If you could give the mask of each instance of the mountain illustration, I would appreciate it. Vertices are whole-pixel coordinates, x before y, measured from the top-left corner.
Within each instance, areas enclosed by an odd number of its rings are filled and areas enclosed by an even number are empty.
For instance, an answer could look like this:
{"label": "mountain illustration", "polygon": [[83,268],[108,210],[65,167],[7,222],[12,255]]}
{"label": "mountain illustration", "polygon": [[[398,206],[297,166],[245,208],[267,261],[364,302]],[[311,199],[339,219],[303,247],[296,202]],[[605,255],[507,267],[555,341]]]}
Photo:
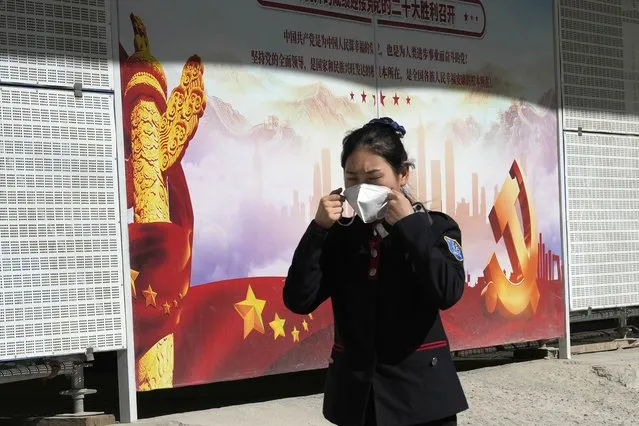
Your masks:
{"label": "mountain illustration", "polygon": [[255,73],[247,69],[233,65],[207,65],[205,77],[213,82],[213,87],[220,86],[226,91],[238,93],[249,93],[254,91],[258,92],[274,86],[283,84],[270,72],[260,71],[259,76]]}
{"label": "mountain illustration", "polygon": [[[557,125],[556,116],[549,110],[542,107],[538,104],[522,101],[513,101],[507,110],[502,112],[485,136],[485,140],[503,141],[516,150],[521,152],[533,150],[537,157],[551,159],[556,155]],[[542,97],[542,101],[551,102],[553,97],[549,92]],[[556,165],[551,161],[544,165],[550,169]]]}
{"label": "mountain illustration", "polygon": [[249,123],[247,119],[229,103],[224,101],[216,96],[207,96],[206,101],[206,109],[202,117],[198,126],[201,132],[213,133],[224,136],[240,136],[246,132],[249,127]]}
{"label": "mountain illustration", "polygon": [[470,116],[465,119],[459,119],[449,122],[446,126],[444,130],[446,137],[450,137],[463,143],[469,143],[481,138],[482,131],[478,122],[471,116]]}
{"label": "mountain illustration", "polygon": [[555,110],[557,107],[557,99],[555,90],[551,89],[546,91],[538,101],[537,104],[541,107],[551,111]]}
{"label": "mountain illustration", "polygon": [[219,132],[225,135],[236,136],[245,132],[249,126],[248,120],[230,104],[215,96],[207,96],[207,106],[204,115],[200,121],[199,127],[211,131]]}
{"label": "mountain illustration", "polygon": [[294,90],[292,96],[296,100],[288,101],[281,101],[275,102],[273,109],[281,112],[279,115],[297,123],[316,126],[336,126],[342,128],[346,128],[348,122],[352,122],[353,120],[362,121],[366,118],[362,112],[359,104],[352,102],[348,96],[340,97],[336,96],[322,83],[317,83],[309,85],[302,86]]}
{"label": "mountain illustration", "polygon": [[214,152],[220,145],[233,141],[238,141],[244,139],[250,126],[247,119],[229,103],[216,96],[209,95],[207,98],[207,105],[203,116],[199,121],[197,131],[193,139],[190,143],[185,157],[188,161],[196,163]]}
{"label": "mountain illustration", "polygon": [[263,122],[254,126],[250,129],[249,138],[252,142],[286,141],[287,142],[297,143],[301,142],[301,138],[289,124],[278,117],[273,115],[271,115]]}

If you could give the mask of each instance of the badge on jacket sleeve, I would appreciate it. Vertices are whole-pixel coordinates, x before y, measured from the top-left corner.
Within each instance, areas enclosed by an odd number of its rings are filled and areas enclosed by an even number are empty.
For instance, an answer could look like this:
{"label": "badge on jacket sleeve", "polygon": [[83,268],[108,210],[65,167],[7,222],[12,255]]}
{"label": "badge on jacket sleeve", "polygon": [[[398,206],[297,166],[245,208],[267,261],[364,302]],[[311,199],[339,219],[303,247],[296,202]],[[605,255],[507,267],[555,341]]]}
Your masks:
{"label": "badge on jacket sleeve", "polygon": [[443,236],[448,246],[448,248],[451,253],[458,261],[462,261],[465,259],[464,258],[461,245],[454,239],[451,238],[447,236]]}

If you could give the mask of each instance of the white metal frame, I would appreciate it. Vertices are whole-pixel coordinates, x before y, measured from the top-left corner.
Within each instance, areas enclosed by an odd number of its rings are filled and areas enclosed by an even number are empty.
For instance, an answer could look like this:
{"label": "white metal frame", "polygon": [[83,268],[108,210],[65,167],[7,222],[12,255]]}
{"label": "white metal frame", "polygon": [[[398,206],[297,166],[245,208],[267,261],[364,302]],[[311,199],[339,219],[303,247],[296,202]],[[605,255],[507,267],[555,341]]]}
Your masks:
{"label": "white metal frame", "polygon": [[571,359],[570,310],[570,277],[568,265],[569,261],[569,250],[567,230],[567,208],[566,189],[565,158],[563,138],[563,77],[561,55],[560,10],[560,0],[554,0],[553,4],[554,26],[555,52],[556,91],[557,107],[558,180],[560,199],[560,221],[562,248],[562,263],[564,267],[562,275],[564,291],[564,330],[565,336],[559,339],[559,357],[563,359]]}
{"label": "white metal frame", "polygon": [[[93,52],[83,57],[84,52],[65,46],[52,51],[37,45],[39,42],[27,42],[27,46],[16,47],[11,40],[8,45],[0,46],[0,76],[7,83],[37,87],[43,89],[70,89],[80,82],[83,90],[100,91],[108,92],[112,85],[112,81],[102,81],[101,77],[112,78],[112,70],[102,70],[99,65],[103,62],[108,62],[107,58],[112,55],[111,46],[107,41],[84,35],[65,40],[77,43],[97,44],[104,41],[106,50],[104,55]],[[38,35],[38,27],[47,26],[47,20],[73,26],[84,24],[78,19],[58,16],[58,12],[65,16],[65,9],[87,7],[94,10],[99,8],[98,4],[80,1],[68,2],[60,6],[57,1],[45,0],[35,0],[34,3],[44,5],[46,11],[42,14],[37,12],[44,10],[36,7],[37,11],[27,17],[19,19],[18,31],[13,28],[8,30],[12,34],[28,39]],[[52,42],[57,45],[69,34],[57,33],[53,32],[48,35],[49,40],[44,44]],[[54,64],[39,60],[39,55],[50,56],[56,56],[59,54],[63,56]],[[26,55],[26,59],[12,61],[14,49],[19,49]],[[80,68],[69,63],[70,57],[86,62]],[[105,27],[106,37],[109,38],[109,26],[107,21]],[[99,28],[103,24],[93,23],[89,19],[87,25],[95,24]],[[52,16],[51,11],[59,7],[63,9],[56,11]],[[5,6],[7,1],[0,1],[0,7]],[[9,12],[7,19],[11,18],[13,14]],[[107,6],[111,0],[104,0]],[[33,24],[33,29],[29,24]]]}
{"label": "white metal frame", "polygon": [[116,134],[116,164],[118,168],[118,180],[120,199],[120,209],[123,264],[124,302],[126,349],[117,352],[118,384],[120,422],[125,423],[138,421],[137,404],[137,391],[135,365],[133,325],[133,311],[130,272],[130,259],[128,225],[127,198],[123,140],[124,140],[119,53],[119,17],[118,0],[110,0],[111,20],[110,25],[112,45],[111,49],[114,78],[114,103]]}
{"label": "white metal frame", "polygon": [[[0,218],[3,223],[3,251],[9,255],[2,258],[3,271],[0,275],[8,285],[1,291],[2,325],[0,335],[0,360],[13,360],[81,354],[86,352],[120,350],[126,346],[121,279],[117,278],[121,268],[121,239],[117,229],[120,211],[113,184],[116,178],[115,151],[111,137],[115,132],[111,93],[84,92],[80,98],[69,90],[25,86],[0,86],[3,110],[5,133],[0,139],[14,147],[0,157],[7,187],[3,194],[3,210],[8,210],[8,216]],[[56,147],[66,143],[68,152]],[[91,250],[99,250],[93,258]],[[16,176],[23,176],[22,184]]]}
{"label": "white metal frame", "polygon": [[[579,108],[569,109],[560,108],[561,118],[561,129],[559,137],[562,142],[560,152],[563,158],[560,163],[562,179],[561,187],[564,192],[571,190],[567,174],[570,170],[566,163],[571,161],[570,150],[573,136],[583,136],[584,140],[594,138],[611,139],[638,137],[636,123],[627,117],[631,112],[627,110],[623,113],[611,110],[606,107],[603,111],[592,111],[588,114],[581,114]],[[567,317],[570,313],[583,312],[589,309],[610,309],[636,307],[636,299],[629,299],[621,303],[619,299],[602,301],[601,299],[613,299],[614,291],[609,291],[604,295],[590,295],[588,299],[598,299],[597,303],[578,303],[586,297],[579,296],[578,290],[582,290],[586,287],[599,288],[599,286],[582,286],[581,280],[571,274],[571,268],[580,266],[571,261],[571,257],[580,255],[578,248],[571,243],[573,225],[568,214],[571,200],[565,195],[562,204],[563,224],[565,228],[563,232],[566,265],[564,269],[567,287],[566,299],[567,305]],[[568,63],[577,64],[578,62],[563,61],[563,42],[561,22],[561,13],[563,6],[570,10],[576,10],[574,4],[561,4],[562,0],[555,0],[555,12],[558,16],[555,23],[557,50],[559,57],[559,74],[562,103],[567,100],[564,94],[566,87],[563,69]],[[575,19],[575,22],[615,26],[612,21],[606,23],[606,19],[620,19],[624,22],[629,21],[636,22],[635,18],[624,17],[618,14],[612,14],[594,11],[601,21],[586,21]],[[588,46],[600,47],[602,43],[586,39],[576,40],[569,36],[565,40],[578,42]],[[617,71],[621,69],[614,65],[607,66],[583,63],[584,68],[598,68],[600,71],[610,69]],[[626,48],[625,43],[630,36],[622,31],[623,51],[625,56]],[[599,100],[604,102],[610,100],[603,95],[600,100],[584,97],[594,104]],[[579,83],[569,83],[573,88],[586,87],[586,82]],[[633,284],[632,296],[637,297],[636,280]],[[602,79],[615,78],[606,76],[603,72],[597,77]],[[606,0],[593,0],[598,4],[604,4]],[[592,76],[586,72],[582,76],[587,79]],[[626,5],[617,5],[623,9]],[[596,254],[609,254],[599,252]]]}
{"label": "white metal frame", "polygon": [[[12,4],[0,1],[0,9],[7,12],[8,25],[3,25],[2,31],[9,34],[8,44],[0,49],[0,73],[3,79],[1,86],[4,94],[32,98],[31,105],[38,105],[30,111],[32,118],[25,119],[24,127],[41,126],[62,127],[65,131],[82,127],[80,116],[90,128],[95,113],[101,115],[96,128],[115,135],[115,119],[111,104],[113,97],[111,81],[114,75],[107,58],[112,54],[109,12],[111,0],[100,2],[81,1],[57,7],[48,0],[35,0],[32,5],[36,7],[30,15],[21,10],[22,3]],[[103,318],[91,317],[98,314],[77,313],[70,316],[48,308],[47,315],[41,308],[38,315],[33,314],[26,321],[31,330],[26,341],[32,349],[24,351],[13,350],[2,356],[3,360],[27,359],[41,356],[54,357],[83,354],[83,352],[121,350],[127,346],[124,315],[120,313],[125,309],[124,298],[126,292],[120,279],[117,283],[100,282],[102,295],[109,289],[111,307],[116,303],[113,291],[117,290],[117,312],[104,313],[112,322],[106,326],[97,325]],[[91,288],[91,279],[75,279],[68,276],[65,280],[69,287],[63,290],[59,285],[61,281],[50,281],[55,287],[37,289],[39,301],[50,298],[44,302],[36,302],[35,298],[23,299],[25,303],[15,302],[23,312],[33,303],[52,304],[51,300],[65,293],[64,299],[57,308],[67,308],[66,304],[76,305],[69,289],[78,290],[81,286],[84,294],[97,288]],[[117,239],[117,249],[109,248],[109,257],[117,252],[118,262],[108,273],[120,274],[123,239],[117,229],[117,219],[112,219],[108,225],[110,229],[108,237],[110,243]],[[45,153],[50,168],[60,159],[68,164],[74,161],[95,161],[81,157],[85,154],[74,154],[72,159],[46,151],[41,145],[40,150]],[[118,170],[114,170],[115,149],[109,146],[109,156],[97,160],[108,162],[108,180],[117,179]],[[50,336],[46,329],[37,329],[52,321],[66,322],[67,326],[59,326],[55,336]],[[46,201],[39,201],[39,206],[52,211],[61,211],[67,207],[63,202],[53,207]],[[32,42],[36,38],[41,41],[47,39],[45,44],[54,42],[58,49],[50,52],[38,42]],[[48,176],[46,172],[23,169],[33,178]],[[83,329],[88,323],[99,331],[88,337]],[[120,216],[121,208],[108,202],[109,218],[114,210]],[[99,190],[108,189],[109,201],[113,200],[115,188],[106,185]],[[100,343],[100,338],[113,331],[111,343]],[[52,132],[44,138],[59,141],[61,132]],[[85,255],[86,251],[77,246],[69,256]],[[48,31],[49,26],[55,26],[63,24],[66,31]],[[58,114],[64,114],[68,124],[56,123]],[[93,14],[94,19],[84,22],[82,11]],[[51,270],[72,268],[70,262],[63,266],[51,266]],[[38,230],[28,237],[37,242],[40,236]],[[17,109],[28,108],[23,101],[17,101]],[[47,230],[47,238],[62,239],[62,235],[50,235]],[[94,35],[87,35],[87,27],[98,32]],[[29,145],[29,136],[22,136],[24,145]],[[86,143],[92,144],[91,136],[84,136]],[[95,54],[88,46],[99,45]],[[89,157],[102,157],[94,151]],[[68,136],[62,138],[79,139],[83,137]],[[45,98],[44,102],[33,100],[40,97]],[[38,251],[28,255],[40,257]],[[108,145],[114,144],[116,140],[108,140]],[[64,226],[74,226],[69,221]],[[76,325],[69,326],[71,319]],[[16,22],[17,26],[12,25],[9,21]],[[108,121],[103,115],[109,114]],[[67,174],[69,170],[59,170]],[[67,271],[71,275],[77,271]],[[24,321],[18,318],[13,322]],[[9,138],[18,137],[16,133]],[[27,269],[23,267],[20,275]],[[71,28],[71,32],[67,32],[66,28]]]}

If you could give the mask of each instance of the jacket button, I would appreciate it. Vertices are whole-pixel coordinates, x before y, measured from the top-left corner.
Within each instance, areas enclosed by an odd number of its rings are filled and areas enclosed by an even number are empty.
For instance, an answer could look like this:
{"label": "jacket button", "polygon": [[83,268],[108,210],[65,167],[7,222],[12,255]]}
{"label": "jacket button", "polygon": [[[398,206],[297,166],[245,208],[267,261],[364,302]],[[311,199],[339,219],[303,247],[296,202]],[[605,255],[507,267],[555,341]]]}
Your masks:
{"label": "jacket button", "polygon": [[378,255],[378,251],[376,249],[372,249],[371,253],[371,257],[374,258],[376,258]]}
{"label": "jacket button", "polygon": [[438,358],[437,357],[433,357],[431,361],[431,366],[434,367],[436,366],[438,362]]}

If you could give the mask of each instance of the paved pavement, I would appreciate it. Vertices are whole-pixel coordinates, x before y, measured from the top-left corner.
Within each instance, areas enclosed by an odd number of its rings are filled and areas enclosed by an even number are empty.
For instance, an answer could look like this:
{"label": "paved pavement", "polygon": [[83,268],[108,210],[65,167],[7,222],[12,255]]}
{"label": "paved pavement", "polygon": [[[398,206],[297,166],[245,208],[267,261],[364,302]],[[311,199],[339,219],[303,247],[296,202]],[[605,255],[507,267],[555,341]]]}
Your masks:
{"label": "paved pavement", "polygon": [[[639,349],[622,350],[577,356],[570,360],[544,360],[519,363],[487,368],[459,373],[472,408],[459,416],[460,425],[568,425],[639,424]],[[322,395],[311,396],[240,405],[203,411],[184,413],[143,420],[137,423],[144,425],[217,426],[323,426],[331,425],[321,415]]]}

